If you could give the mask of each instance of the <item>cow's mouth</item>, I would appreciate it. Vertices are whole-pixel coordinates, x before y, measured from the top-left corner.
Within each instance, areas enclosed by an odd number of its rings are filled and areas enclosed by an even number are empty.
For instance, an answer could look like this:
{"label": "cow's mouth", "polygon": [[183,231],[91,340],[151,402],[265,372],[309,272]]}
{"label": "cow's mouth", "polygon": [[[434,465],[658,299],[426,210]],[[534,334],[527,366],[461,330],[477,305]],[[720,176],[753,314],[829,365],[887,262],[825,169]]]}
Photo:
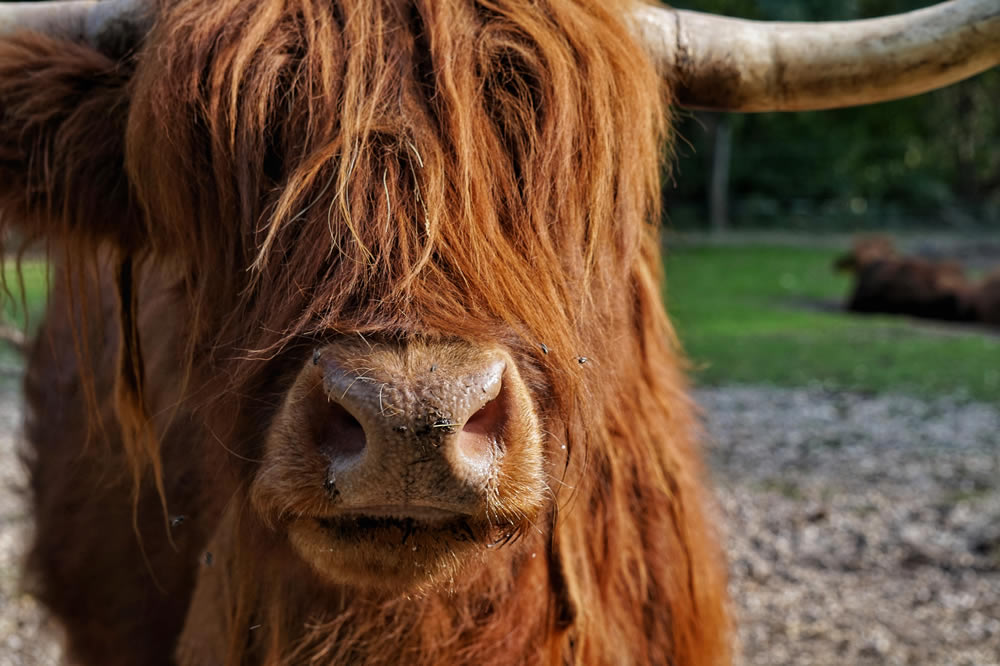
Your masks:
{"label": "cow's mouth", "polygon": [[356,519],[379,519],[412,520],[418,522],[431,524],[443,522],[469,516],[464,512],[436,506],[406,504],[408,505],[384,505],[340,508],[335,515],[316,519],[323,525],[332,525],[340,521]]}
{"label": "cow's mouth", "polygon": [[289,537],[296,550],[322,577],[333,583],[386,589],[405,590],[453,578],[461,567],[509,541],[515,536],[516,528],[512,526],[499,527],[469,515],[440,511],[417,516],[409,515],[346,513],[325,517],[300,519],[289,525]]}
{"label": "cow's mouth", "polygon": [[390,545],[395,541],[404,547],[416,535],[434,535],[440,538],[449,538],[461,541],[474,540],[476,536],[468,516],[441,511],[440,515],[415,516],[355,513],[315,519],[317,523],[333,540],[370,541]]}

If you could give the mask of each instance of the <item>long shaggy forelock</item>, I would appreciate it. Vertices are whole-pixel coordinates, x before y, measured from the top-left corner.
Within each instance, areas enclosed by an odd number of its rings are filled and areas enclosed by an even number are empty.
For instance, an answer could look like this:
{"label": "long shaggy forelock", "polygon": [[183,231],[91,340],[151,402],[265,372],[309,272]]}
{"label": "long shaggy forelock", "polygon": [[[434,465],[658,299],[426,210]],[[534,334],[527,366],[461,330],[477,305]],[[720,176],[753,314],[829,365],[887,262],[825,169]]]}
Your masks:
{"label": "long shaggy forelock", "polygon": [[146,48],[137,76],[128,133],[128,165],[147,216],[153,247],[193,268],[186,274],[200,341],[214,340],[212,347],[272,353],[298,336],[338,332],[436,333],[491,340],[508,330],[524,345],[544,345],[554,352],[546,361],[565,377],[579,375],[577,356],[601,356],[602,336],[630,299],[628,278],[658,199],[657,177],[664,117],[657,76],[630,42],[617,8],[606,3],[567,1],[293,0],[182,0],[166,9]]}

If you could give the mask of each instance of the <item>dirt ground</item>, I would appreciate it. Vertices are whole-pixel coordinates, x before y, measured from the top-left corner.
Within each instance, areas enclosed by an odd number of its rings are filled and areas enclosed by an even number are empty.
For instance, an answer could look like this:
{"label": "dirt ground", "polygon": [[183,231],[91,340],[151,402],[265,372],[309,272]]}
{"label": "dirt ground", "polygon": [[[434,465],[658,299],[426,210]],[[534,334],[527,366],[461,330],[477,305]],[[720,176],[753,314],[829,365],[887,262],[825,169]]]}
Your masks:
{"label": "dirt ground", "polygon": [[701,391],[698,396],[707,416],[710,462],[727,522],[731,585],[745,664],[855,664],[986,665],[1000,662],[1000,410],[994,405],[940,399],[932,401],[815,390],[783,390],[748,387]]}
{"label": "dirt ground", "polygon": [[[928,402],[902,397],[877,397],[812,390],[734,387],[699,391],[697,396],[706,413],[707,451],[726,524],[733,604],[739,622],[740,664],[911,664],[948,666],[1000,664],[1000,410],[997,406],[944,399]],[[30,528],[18,488],[25,481],[14,451],[20,401],[15,389],[0,389],[0,666],[56,664],[61,653],[39,605],[22,588],[18,566]]]}
{"label": "dirt ground", "polygon": [[21,578],[21,560],[28,542],[30,523],[25,505],[24,470],[17,455],[17,434],[20,430],[21,406],[17,379],[12,370],[0,371],[0,418],[0,666],[44,666],[58,664],[61,653],[54,628],[47,623],[44,611],[30,594],[25,591],[27,586]]}

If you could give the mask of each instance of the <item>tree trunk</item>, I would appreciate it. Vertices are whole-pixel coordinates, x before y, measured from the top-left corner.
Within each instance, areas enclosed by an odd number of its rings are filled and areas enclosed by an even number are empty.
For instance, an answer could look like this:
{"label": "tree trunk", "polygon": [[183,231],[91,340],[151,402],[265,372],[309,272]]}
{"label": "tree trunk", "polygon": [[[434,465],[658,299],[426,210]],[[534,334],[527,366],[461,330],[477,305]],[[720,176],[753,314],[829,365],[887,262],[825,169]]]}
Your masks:
{"label": "tree trunk", "polygon": [[728,193],[731,153],[732,133],[731,118],[724,114],[713,119],[710,126],[713,137],[709,198],[710,225],[713,232],[723,232],[729,227],[728,201]]}

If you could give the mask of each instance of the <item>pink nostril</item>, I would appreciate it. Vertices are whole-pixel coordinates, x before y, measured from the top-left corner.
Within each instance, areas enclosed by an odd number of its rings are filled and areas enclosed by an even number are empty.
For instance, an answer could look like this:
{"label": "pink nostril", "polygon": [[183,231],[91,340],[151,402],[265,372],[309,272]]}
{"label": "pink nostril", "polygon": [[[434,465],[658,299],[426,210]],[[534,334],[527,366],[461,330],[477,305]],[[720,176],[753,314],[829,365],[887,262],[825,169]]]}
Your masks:
{"label": "pink nostril", "polygon": [[501,443],[508,416],[506,396],[502,390],[500,394],[481,408],[469,418],[458,435],[455,445],[458,453],[468,464],[476,466],[489,464],[493,458],[494,451]]}
{"label": "pink nostril", "polygon": [[320,435],[320,447],[332,458],[346,458],[360,453],[364,450],[366,443],[366,436],[363,428],[356,418],[352,415],[341,405],[335,402],[329,402],[326,406],[323,425]]}
{"label": "pink nostril", "polygon": [[401,363],[397,352],[366,358],[363,368],[359,359],[344,360],[333,345],[314,356],[314,377],[322,382],[320,399],[312,402],[318,445],[345,481],[351,475],[350,469],[385,470],[391,474],[396,461],[418,461],[431,467],[439,465],[439,472],[460,478],[464,484],[479,484],[492,475],[501,457],[520,385],[515,377],[509,386],[504,380],[508,360],[499,354],[455,354],[455,359],[443,354],[448,363]]}

